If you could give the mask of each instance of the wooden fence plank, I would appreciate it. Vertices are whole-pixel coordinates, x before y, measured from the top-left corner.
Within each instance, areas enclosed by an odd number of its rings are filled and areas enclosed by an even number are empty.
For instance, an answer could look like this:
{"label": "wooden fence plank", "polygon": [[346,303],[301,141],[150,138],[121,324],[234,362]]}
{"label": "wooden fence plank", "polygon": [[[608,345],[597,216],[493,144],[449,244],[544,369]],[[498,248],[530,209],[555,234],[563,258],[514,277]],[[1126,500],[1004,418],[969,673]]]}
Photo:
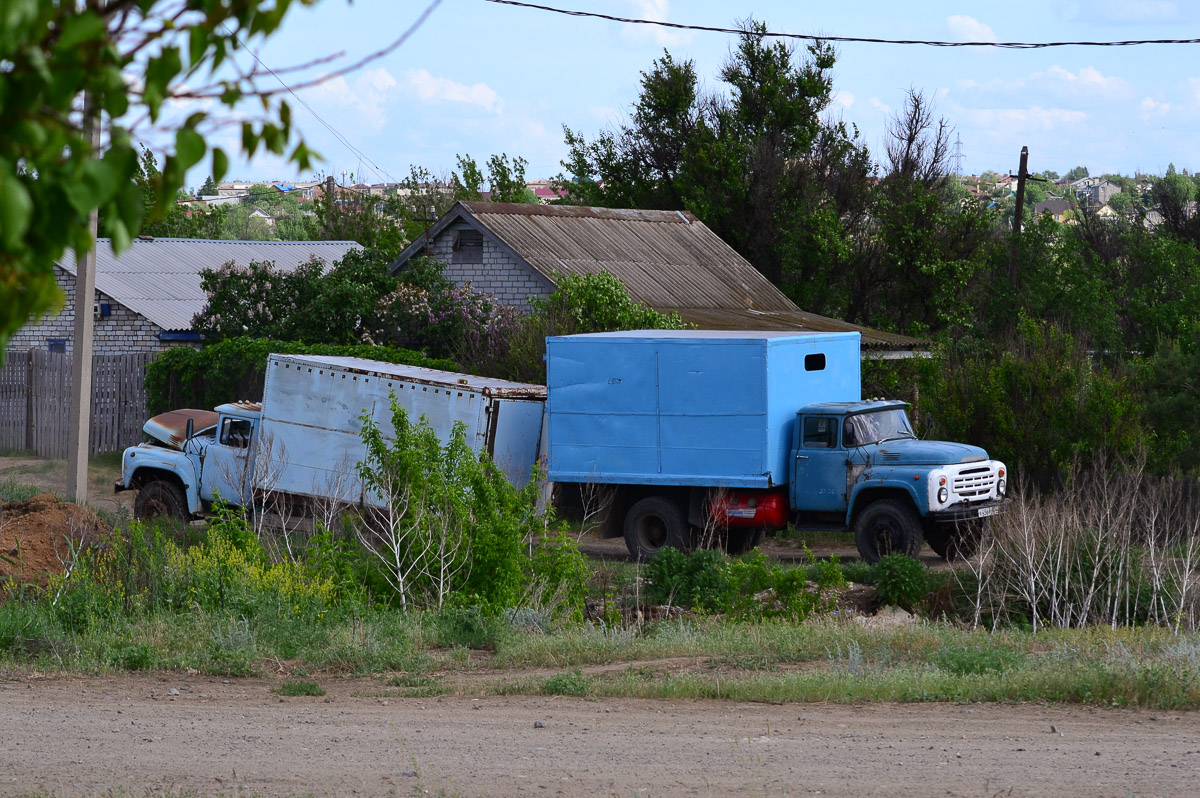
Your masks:
{"label": "wooden fence plank", "polygon": [[[68,449],[71,378],[71,356],[40,350],[11,350],[6,355],[6,364],[0,371],[0,449],[31,449],[39,456],[54,459],[66,459]],[[120,450],[140,441],[146,406],[144,382],[145,369],[152,357],[149,353],[117,355],[95,355],[93,362],[93,388],[89,449],[91,455]]]}

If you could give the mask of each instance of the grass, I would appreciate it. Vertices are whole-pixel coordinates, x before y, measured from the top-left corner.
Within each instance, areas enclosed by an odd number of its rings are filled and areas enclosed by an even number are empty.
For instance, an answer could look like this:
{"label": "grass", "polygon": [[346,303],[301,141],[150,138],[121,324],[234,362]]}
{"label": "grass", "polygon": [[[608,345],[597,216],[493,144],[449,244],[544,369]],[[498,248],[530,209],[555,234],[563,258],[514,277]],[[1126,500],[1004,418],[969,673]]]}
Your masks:
{"label": "grass", "polygon": [[326,691],[315,682],[304,680],[285,680],[278,687],[271,690],[281,696],[308,696],[317,697],[325,695]]}

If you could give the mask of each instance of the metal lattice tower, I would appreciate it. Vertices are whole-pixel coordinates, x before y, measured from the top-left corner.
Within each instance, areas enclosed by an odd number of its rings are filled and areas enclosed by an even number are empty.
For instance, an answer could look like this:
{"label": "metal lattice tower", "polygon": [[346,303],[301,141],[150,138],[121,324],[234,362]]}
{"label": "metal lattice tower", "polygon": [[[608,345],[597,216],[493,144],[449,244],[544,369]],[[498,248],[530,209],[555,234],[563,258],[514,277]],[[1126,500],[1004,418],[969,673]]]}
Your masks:
{"label": "metal lattice tower", "polygon": [[962,163],[964,156],[962,148],[961,135],[956,133],[956,137],[950,157],[953,165],[954,173],[961,178],[962,175]]}

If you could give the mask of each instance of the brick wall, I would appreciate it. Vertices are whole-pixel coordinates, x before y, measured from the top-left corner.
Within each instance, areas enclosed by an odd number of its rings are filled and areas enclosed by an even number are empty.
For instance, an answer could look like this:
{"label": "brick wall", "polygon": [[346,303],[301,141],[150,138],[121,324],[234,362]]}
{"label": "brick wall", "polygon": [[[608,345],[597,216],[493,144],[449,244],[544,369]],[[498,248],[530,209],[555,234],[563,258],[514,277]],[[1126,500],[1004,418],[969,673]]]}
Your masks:
{"label": "brick wall", "polygon": [[[97,289],[95,301],[110,303],[111,315],[95,319],[94,354],[111,355],[161,351],[175,344],[171,342],[164,342],[159,339],[159,328],[151,322],[120,304]],[[56,281],[67,297],[62,312],[27,324],[9,339],[8,347],[14,349],[46,349],[49,338],[66,339],[66,351],[71,353],[74,321],[75,279],[68,271],[56,266]]]}
{"label": "brick wall", "polygon": [[448,264],[444,274],[460,285],[470,282],[474,290],[493,296],[498,303],[515,307],[523,311],[530,310],[529,297],[547,297],[553,290],[553,286],[535,270],[519,262],[506,251],[484,236],[482,250],[482,263],[452,263],[453,234],[448,229],[431,243],[431,256]]}

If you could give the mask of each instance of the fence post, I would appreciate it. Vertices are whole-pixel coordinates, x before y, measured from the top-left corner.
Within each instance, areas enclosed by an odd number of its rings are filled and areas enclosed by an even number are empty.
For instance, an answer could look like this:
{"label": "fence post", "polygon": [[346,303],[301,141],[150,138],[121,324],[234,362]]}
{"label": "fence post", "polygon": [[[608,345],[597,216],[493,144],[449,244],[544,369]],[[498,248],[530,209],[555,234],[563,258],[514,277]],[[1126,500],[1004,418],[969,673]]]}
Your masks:
{"label": "fence post", "polygon": [[34,392],[34,351],[30,349],[25,352],[26,366],[26,412],[25,451],[34,451],[34,410],[36,406]]}

